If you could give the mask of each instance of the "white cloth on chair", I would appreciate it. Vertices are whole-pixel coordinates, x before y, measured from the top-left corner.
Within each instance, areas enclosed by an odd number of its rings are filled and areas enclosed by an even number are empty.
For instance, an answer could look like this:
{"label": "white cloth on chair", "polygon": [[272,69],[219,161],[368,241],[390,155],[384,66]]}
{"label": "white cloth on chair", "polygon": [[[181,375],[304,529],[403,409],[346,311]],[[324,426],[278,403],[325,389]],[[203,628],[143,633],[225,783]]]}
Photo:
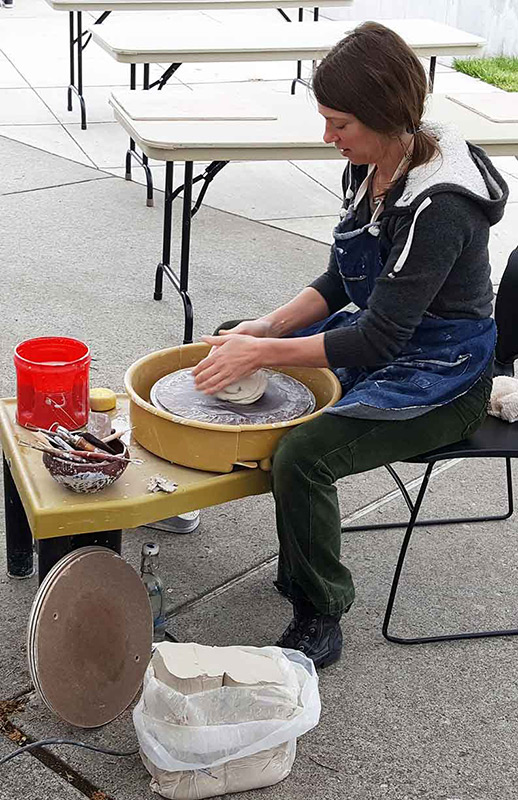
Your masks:
{"label": "white cloth on chair", "polygon": [[488,409],[489,414],[500,418],[511,423],[518,421],[518,379],[506,376],[498,376],[493,379],[493,386]]}

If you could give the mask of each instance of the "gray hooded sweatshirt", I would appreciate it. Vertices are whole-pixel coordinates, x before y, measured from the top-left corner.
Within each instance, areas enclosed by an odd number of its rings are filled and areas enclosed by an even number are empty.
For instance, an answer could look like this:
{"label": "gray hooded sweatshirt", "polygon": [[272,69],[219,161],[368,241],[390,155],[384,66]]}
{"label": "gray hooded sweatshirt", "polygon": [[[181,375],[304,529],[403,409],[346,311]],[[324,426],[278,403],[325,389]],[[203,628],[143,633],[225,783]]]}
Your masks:
{"label": "gray hooded sweatshirt", "polygon": [[[508,187],[483,150],[465,141],[454,126],[428,124],[438,140],[442,156],[410,170],[388,193],[383,213],[379,218],[381,251],[385,255],[384,266],[369,297],[368,306],[354,326],[327,331],[323,336],[326,355],[331,368],[360,366],[373,367],[389,363],[398,356],[427,312],[445,319],[481,319],[491,316],[493,295],[488,249],[489,227],[502,219],[508,195]],[[331,314],[345,307],[350,301],[345,290],[332,249],[327,271],[310,284],[325,298]],[[344,173],[344,208],[348,208],[366,175],[368,167],[348,165]],[[357,207],[358,226],[368,224],[371,213],[367,194]]]}

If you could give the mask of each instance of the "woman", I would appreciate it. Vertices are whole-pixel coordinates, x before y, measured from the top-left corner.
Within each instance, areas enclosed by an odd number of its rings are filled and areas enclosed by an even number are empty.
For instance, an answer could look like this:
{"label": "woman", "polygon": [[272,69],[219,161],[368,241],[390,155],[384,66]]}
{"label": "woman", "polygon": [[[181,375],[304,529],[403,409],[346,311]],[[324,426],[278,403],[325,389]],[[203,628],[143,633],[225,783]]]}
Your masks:
{"label": "woman", "polygon": [[[363,23],[332,49],[314,73],[314,92],[325,123],[324,141],[334,144],[348,161],[344,174],[345,197],[327,271],[290,302],[258,320],[241,322],[218,336],[203,338],[215,348],[194,370],[197,388],[210,394],[258,368],[290,364],[332,368],[340,379],[344,393],[337,405],[313,421],[297,427],[282,439],[273,459],[272,481],[280,546],[278,588],[290,597],[294,607],[294,618],[277,643],[281,646],[301,649],[320,667],[339,659],[343,643],[339,620],[354,601],[354,588],[349,570],[340,561],[340,515],[334,483],[337,479],[405,459],[468,436],[483,422],[489,397],[496,333],[492,315],[492,290],[487,246],[490,226],[502,218],[508,188],[483,151],[465,142],[454,129],[422,122],[428,80],[418,59],[399,36],[378,23]],[[343,310],[351,301],[360,309],[353,313]]]}

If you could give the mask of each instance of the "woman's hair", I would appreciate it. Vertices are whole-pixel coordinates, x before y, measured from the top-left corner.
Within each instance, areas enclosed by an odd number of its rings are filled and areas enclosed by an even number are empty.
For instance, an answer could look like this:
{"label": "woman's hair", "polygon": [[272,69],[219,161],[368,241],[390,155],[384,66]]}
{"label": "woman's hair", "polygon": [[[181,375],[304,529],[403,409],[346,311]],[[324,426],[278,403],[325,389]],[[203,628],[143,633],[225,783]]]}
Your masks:
{"label": "woman's hair", "polygon": [[353,115],[369,128],[381,134],[391,137],[397,137],[406,131],[414,134],[414,144],[409,168],[428,162],[440,153],[438,142],[432,134],[421,127],[421,123],[428,86],[427,76],[418,58],[402,38],[389,28],[374,22],[364,22],[334,46],[316,68],[313,78],[313,88],[317,101],[328,108]]}

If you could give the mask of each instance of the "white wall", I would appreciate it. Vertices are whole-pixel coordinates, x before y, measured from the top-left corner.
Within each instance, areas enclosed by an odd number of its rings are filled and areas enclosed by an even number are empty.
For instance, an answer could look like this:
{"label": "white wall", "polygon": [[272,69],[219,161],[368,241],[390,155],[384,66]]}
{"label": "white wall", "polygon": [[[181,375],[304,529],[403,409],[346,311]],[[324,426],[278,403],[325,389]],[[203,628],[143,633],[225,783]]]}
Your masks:
{"label": "white wall", "polygon": [[335,19],[364,19],[410,18],[427,17],[443,22],[484,37],[488,43],[486,54],[503,54],[518,56],[518,0],[355,0],[349,9],[331,8],[321,8],[322,16]]}

